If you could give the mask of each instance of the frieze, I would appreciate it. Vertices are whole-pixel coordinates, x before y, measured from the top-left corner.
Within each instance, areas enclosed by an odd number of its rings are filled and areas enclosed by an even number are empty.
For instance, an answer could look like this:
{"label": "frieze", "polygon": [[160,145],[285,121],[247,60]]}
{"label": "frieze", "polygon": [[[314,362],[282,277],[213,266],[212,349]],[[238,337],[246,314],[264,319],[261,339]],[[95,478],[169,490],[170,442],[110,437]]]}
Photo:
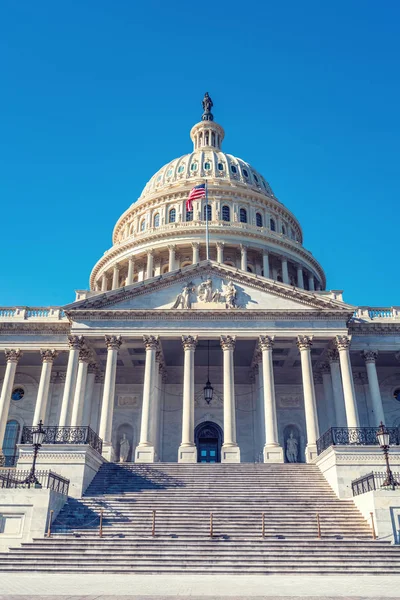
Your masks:
{"label": "frieze", "polygon": [[118,395],[117,404],[118,407],[123,408],[135,408],[139,407],[140,403],[140,398],[138,394],[134,394],[130,395],[126,394],[121,394],[123,395]]}

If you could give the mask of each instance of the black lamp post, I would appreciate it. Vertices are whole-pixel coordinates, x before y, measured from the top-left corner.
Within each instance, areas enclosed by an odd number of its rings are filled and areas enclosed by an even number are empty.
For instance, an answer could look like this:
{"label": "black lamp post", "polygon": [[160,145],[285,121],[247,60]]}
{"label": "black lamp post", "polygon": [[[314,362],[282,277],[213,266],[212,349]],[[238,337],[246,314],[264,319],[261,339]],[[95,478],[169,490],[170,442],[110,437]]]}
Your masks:
{"label": "black lamp post", "polygon": [[207,380],[206,384],[204,388],[204,398],[208,405],[212,401],[213,395],[213,388],[210,382],[209,375],[209,347],[210,343],[208,339],[208,351],[207,355],[208,359],[207,363],[208,371]]}
{"label": "black lamp post", "polygon": [[32,484],[36,487],[42,487],[35,474],[36,462],[39,449],[42,444],[44,439],[45,433],[42,426],[42,422],[40,419],[38,426],[32,430],[32,443],[34,452],[32,466],[29,474],[25,480],[24,483]]}
{"label": "black lamp post", "polygon": [[383,423],[381,421],[377,434],[378,441],[384,453],[386,464],[386,477],[381,487],[390,487],[395,491],[395,487],[400,485],[395,479],[389,465],[389,446],[390,436],[389,432]]}

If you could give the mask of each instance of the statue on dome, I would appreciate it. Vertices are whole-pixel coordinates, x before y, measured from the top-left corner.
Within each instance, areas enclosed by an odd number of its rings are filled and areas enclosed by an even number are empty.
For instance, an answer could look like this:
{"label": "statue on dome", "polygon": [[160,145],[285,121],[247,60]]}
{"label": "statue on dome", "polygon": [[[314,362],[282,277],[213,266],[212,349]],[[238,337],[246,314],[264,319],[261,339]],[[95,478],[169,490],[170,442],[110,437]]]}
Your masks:
{"label": "statue on dome", "polygon": [[293,431],[291,431],[286,443],[286,455],[289,463],[297,463],[298,461],[298,443],[297,439],[293,436]]}
{"label": "statue on dome", "polygon": [[209,95],[207,91],[202,101],[203,110],[204,110],[202,117],[202,120],[206,120],[213,121],[213,116],[211,112],[212,106],[213,108],[213,104],[212,100]]}
{"label": "statue on dome", "polygon": [[225,307],[228,309],[236,308],[237,306],[236,301],[237,295],[237,291],[235,286],[232,281],[228,281],[228,282],[225,286],[223,283],[222,287],[223,293],[225,297]]}

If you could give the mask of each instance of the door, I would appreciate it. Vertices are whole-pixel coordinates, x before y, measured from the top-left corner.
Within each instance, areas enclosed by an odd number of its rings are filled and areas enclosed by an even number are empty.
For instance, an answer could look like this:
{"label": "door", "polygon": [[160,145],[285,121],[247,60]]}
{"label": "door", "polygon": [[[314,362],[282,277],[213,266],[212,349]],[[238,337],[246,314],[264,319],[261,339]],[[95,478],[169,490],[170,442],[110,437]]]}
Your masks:
{"label": "door", "polygon": [[216,463],[218,459],[218,438],[204,438],[199,440],[198,457],[198,462],[205,463]]}
{"label": "door", "polygon": [[195,430],[195,441],[197,449],[197,461],[203,463],[217,463],[221,461],[221,456],[220,458],[221,451],[222,439],[223,437],[221,428],[215,423],[207,421],[198,425]]}

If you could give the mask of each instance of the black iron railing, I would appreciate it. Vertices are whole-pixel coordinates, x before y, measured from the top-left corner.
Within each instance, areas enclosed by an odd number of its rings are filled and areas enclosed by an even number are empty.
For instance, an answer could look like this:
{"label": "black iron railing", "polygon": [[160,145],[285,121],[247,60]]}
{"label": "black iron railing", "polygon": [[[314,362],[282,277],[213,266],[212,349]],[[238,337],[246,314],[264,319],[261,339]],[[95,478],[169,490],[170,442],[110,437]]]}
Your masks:
{"label": "black iron railing", "polygon": [[[86,426],[76,427],[68,427],[44,426],[43,429],[45,433],[43,444],[88,444],[101,455],[102,450],[102,440],[91,428]],[[23,428],[21,443],[24,444],[32,444],[32,432],[34,428],[25,426]]]}
{"label": "black iron railing", "polygon": [[[339,445],[379,445],[377,437],[378,427],[359,427],[355,428],[341,427],[335,427],[327,430],[317,441],[317,451],[318,455],[330,446]],[[387,428],[390,436],[390,445],[399,445],[400,441],[399,428]]]}
{"label": "black iron railing", "polygon": [[0,454],[0,468],[3,467],[12,467],[16,465],[18,459],[18,455],[16,454],[12,455],[8,455]]}
{"label": "black iron railing", "polygon": [[[67,479],[51,471],[45,470],[36,470],[35,473],[36,478],[42,487],[58,492],[64,495],[68,495],[70,481]],[[25,481],[31,472],[28,470],[6,469],[0,471],[0,488],[28,488],[35,487],[35,485]]]}
{"label": "black iron railing", "polygon": [[[387,472],[371,472],[351,482],[353,497],[364,493],[382,488],[386,478],[387,478]],[[395,480],[400,481],[400,473],[393,473]],[[386,488],[386,485],[384,489],[390,489],[390,486]]]}

